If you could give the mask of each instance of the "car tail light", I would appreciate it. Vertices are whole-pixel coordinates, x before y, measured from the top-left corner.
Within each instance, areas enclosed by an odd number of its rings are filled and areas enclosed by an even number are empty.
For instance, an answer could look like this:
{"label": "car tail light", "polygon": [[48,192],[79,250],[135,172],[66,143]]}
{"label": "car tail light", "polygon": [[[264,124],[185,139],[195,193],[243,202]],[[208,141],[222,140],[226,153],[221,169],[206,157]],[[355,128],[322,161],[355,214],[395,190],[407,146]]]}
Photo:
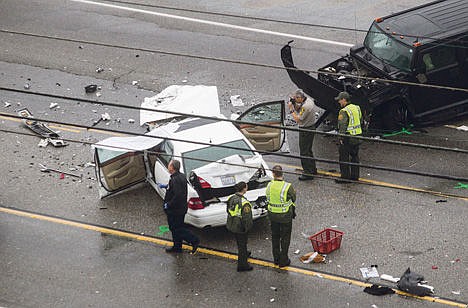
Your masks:
{"label": "car tail light", "polygon": [[198,179],[200,183],[202,189],[204,189],[211,188],[211,187],[210,183],[209,183],[202,178],[200,177],[198,177]]}
{"label": "car tail light", "polygon": [[188,202],[188,208],[189,208],[193,210],[203,209],[204,207],[203,203],[200,198],[190,198]]}

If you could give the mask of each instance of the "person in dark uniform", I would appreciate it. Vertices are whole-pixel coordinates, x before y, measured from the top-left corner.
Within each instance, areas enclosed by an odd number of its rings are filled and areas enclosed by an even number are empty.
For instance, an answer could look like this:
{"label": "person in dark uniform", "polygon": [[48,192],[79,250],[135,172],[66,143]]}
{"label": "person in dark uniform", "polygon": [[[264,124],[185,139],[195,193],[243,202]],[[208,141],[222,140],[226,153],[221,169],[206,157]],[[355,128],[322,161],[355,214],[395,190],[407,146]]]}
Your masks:
{"label": "person in dark uniform", "polygon": [[247,249],[248,233],[253,224],[252,207],[249,201],[244,196],[248,189],[246,182],[240,182],[235,185],[236,189],[236,193],[234,195],[230,196],[227,202],[227,213],[228,213],[226,226],[228,230],[234,234],[237,243],[238,251],[238,258],[237,271],[239,272],[246,271],[250,271],[254,268],[248,264],[247,260],[251,253]]}
{"label": "person in dark uniform", "polygon": [[291,261],[288,256],[292,227],[292,221],[296,216],[295,209],[296,193],[290,183],[284,181],[282,167],[278,165],[275,165],[272,170],[274,179],[268,184],[266,191],[266,195],[268,203],[268,215],[271,224],[272,238],[272,249],[274,261],[274,264],[283,267],[290,265]]}
{"label": "person in dark uniform", "polygon": [[312,180],[317,172],[316,163],[314,159],[312,147],[313,148],[314,133],[309,130],[315,130],[315,115],[313,111],[314,105],[312,101],[308,100],[304,93],[300,88],[290,98],[288,105],[291,115],[302,131],[299,132],[299,145],[301,160],[301,164],[304,172],[299,176],[299,180],[303,181]]}
{"label": "person in dark uniform", "polygon": [[[339,95],[335,98],[341,106],[338,117],[338,131],[340,134],[344,134],[352,136],[358,136],[362,134],[362,130],[361,126],[362,120],[362,115],[360,107],[351,103],[350,100],[350,95],[346,92],[340,92]],[[350,162],[358,164],[359,162],[359,158],[358,154],[361,141],[360,139],[347,137],[340,137],[339,154],[339,162]],[[349,165],[340,163],[341,178],[334,180],[338,183],[346,183],[350,180],[359,180],[359,165]]]}
{"label": "person in dark uniform", "polygon": [[177,160],[171,160],[168,165],[168,170],[171,175],[168,185],[163,184],[159,184],[159,187],[167,189],[164,200],[164,210],[167,216],[168,225],[173,237],[173,246],[166,249],[166,252],[171,253],[178,253],[182,252],[182,243],[184,240],[192,246],[192,253],[196,252],[200,242],[199,238],[193,234],[190,230],[185,227],[184,218],[188,208],[187,205],[187,180],[185,175],[179,171],[180,169],[180,162]]}

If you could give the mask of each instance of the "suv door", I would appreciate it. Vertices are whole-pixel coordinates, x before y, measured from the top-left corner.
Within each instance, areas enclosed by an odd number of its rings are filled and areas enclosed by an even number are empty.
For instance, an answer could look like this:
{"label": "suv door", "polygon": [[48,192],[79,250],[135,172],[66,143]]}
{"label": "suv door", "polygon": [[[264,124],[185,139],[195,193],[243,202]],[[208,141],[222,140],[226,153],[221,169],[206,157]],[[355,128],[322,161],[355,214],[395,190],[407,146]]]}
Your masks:
{"label": "suv door", "polygon": [[144,156],[144,152],[136,151],[128,151],[101,147],[97,147],[95,150],[95,164],[96,174],[99,185],[99,191],[100,199],[135,185],[146,180],[147,176],[146,166]]}
{"label": "suv door", "polygon": [[[465,78],[462,68],[464,64],[460,60],[460,53],[462,52],[460,44],[455,41],[451,41],[446,44],[442,44],[432,48],[421,51],[417,58],[416,69],[424,73],[420,74],[419,81],[427,84],[440,85],[454,87],[467,87],[461,83]],[[411,87],[411,97],[414,104],[414,110],[416,115],[427,112],[435,111],[434,108],[439,113],[453,104],[467,98],[463,92],[432,88],[420,87]]]}
{"label": "suv door", "polygon": [[285,140],[285,130],[280,127],[284,125],[285,111],[285,103],[282,101],[276,101],[261,103],[250,108],[242,114],[241,114],[237,120],[247,122],[270,125],[273,126],[279,126],[279,128],[273,128],[260,126],[253,124],[238,124],[236,125],[244,135],[252,144],[257,150],[274,152],[280,150]]}

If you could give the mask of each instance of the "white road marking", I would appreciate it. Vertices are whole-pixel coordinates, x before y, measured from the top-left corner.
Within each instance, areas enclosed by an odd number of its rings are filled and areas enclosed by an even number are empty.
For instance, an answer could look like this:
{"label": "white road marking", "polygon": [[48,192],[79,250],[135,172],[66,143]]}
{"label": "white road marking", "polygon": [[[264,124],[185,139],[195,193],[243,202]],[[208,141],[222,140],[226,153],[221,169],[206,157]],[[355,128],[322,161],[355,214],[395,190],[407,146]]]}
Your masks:
{"label": "white road marking", "polygon": [[204,24],[221,27],[252,32],[265,34],[277,36],[286,37],[290,39],[297,39],[327,44],[349,47],[353,46],[353,44],[323,39],[280,32],[266,30],[224,23],[194,18],[191,18],[177,15],[169,14],[146,10],[128,7],[85,0],[70,0],[70,1],[93,5],[117,9],[139,13],[153,15],[163,17],[176,19]]}

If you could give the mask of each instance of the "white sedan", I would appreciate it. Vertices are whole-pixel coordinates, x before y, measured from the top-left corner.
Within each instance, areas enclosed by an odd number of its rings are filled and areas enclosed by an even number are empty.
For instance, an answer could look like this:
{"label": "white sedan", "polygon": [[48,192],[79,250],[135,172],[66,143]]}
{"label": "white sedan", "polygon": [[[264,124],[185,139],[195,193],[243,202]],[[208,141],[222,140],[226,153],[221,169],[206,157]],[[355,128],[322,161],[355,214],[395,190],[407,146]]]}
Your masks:
{"label": "white sedan", "polygon": [[[166,191],[158,187],[158,183],[168,183],[170,175],[167,169],[168,161],[175,159],[181,161],[181,172],[187,175],[188,193],[188,211],[184,222],[200,228],[226,225],[226,202],[229,196],[235,192],[234,185],[240,181],[247,182],[249,189],[245,195],[254,207],[252,211],[254,219],[266,215],[266,206],[265,187],[271,179],[271,172],[262,157],[256,150],[275,151],[280,149],[284,140],[284,130],[247,124],[235,125],[231,122],[194,117],[174,117],[169,121],[167,111],[174,111],[194,114],[199,109],[196,102],[183,99],[179,102],[172,97],[171,104],[164,105],[160,103],[154,108],[165,112],[142,112],[141,117],[151,122],[153,129],[144,136],[128,137],[112,137],[99,142],[93,146],[101,198],[105,197],[129,188],[146,180],[163,199]],[[275,101],[259,104],[249,109],[237,119],[241,121],[279,126],[284,123],[284,101]],[[178,86],[175,97],[184,98],[185,93],[196,94],[187,97],[205,97],[197,104],[206,104],[210,100],[213,110],[204,113],[224,120],[219,110],[216,87],[192,86]]]}

